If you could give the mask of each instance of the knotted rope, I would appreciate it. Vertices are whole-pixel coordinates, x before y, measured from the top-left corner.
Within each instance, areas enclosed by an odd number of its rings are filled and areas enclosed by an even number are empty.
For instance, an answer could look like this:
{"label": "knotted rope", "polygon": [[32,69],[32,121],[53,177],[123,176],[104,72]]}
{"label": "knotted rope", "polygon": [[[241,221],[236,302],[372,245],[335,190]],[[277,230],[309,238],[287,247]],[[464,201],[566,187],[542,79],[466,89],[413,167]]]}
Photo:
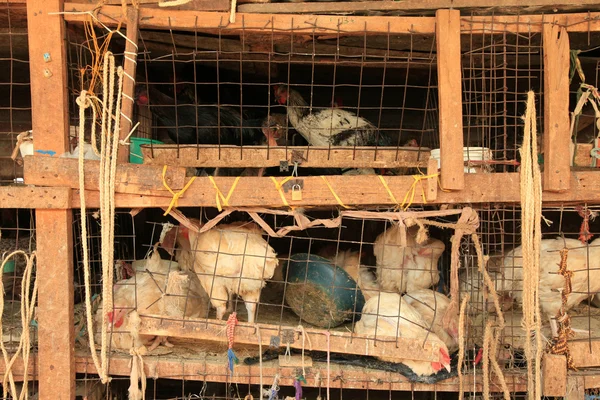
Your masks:
{"label": "knotted rope", "polygon": [[[535,100],[535,94],[531,90],[527,95],[527,103],[526,114],[524,118],[524,141],[520,150],[521,156],[520,186],[522,215],[521,233],[522,241],[523,267],[523,315],[522,324],[525,331],[525,342],[524,347],[527,360],[528,384],[528,398],[532,400],[542,397],[541,378],[541,360],[543,348],[541,330],[541,316],[539,300],[539,279],[541,235],[541,204],[542,198],[541,175],[537,158],[537,134]],[[535,341],[531,341],[532,335]]]}
{"label": "knotted rope", "polygon": [[558,327],[558,335],[550,349],[553,354],[564,355],[566,356],[567,366],[569,369],[576,370],[575,364],[568,347],[568,340],[575,335],[571,328],[570,317],[567,313],[567,307],[568,297],[572,290],[572,284],[571,280],[573,275],[573,271],[567,270],[567,264],[569,248],[560,249],[561,262],[560,260],[558,274],[563,276],[565,281],[563,290],[561,292],[561,296],[562,304],[556,316],[556,319]]}
{"label": "knotted rope", "polygon": [[239,360],[235,354],[233,350],[235,327],[238,323],[237,314],[238,313],[234,312],[228,317],[227,324],[226,333],[228,341],[228,353],[227,351],[228,359],[228,366],[232,377],[234,372],[234,364],[238,364]]}

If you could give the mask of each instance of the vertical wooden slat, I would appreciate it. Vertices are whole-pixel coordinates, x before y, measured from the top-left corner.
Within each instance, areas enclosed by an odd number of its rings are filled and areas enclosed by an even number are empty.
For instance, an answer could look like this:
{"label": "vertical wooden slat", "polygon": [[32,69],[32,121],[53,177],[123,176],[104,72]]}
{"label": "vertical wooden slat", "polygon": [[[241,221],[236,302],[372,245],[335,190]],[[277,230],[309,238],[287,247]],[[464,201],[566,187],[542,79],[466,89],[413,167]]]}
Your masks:
{"label": "vertical wooden slat", "polygon": [[544,94],[544,138],[543,142],[544,156],[543,189],[547,191],[564,191],[569,189],[570,183],[570,164],[571,152],[569,151],[571,143],[569,113],[569,82],[570,50],[568,34],[565,28],[550,24],[544,24],[543,29]]}
{"label": "vertical wooden slat", "polygon": [[[128,135],[132,127],[131,121],[133,117],[135,90],[136,65],[138,50],[137,46],[138,40],[138,9],[135,7],[128,7],[126,36],[129,40],[126,41],[124,69],[126,76],[124,77],[123,86],[122,114],[120,124],[120,138],[123,139]],[[124,146],[120,145],[118,152],[118,162],[128,162],[129,158],[129,146]]]}
{"label": "vertical wooden slat", "polygon": [[38,354],[39,376],[39,400],[75,399],[74,321],[73,255],[72,234],[72,210],[36,210],[36,231],[38,260],[37,264],[38,296]]}
{"label": "vertical wooden slat", "polygon": [[444,189],[453,190],[464,190],[463,131],[462,112],[460,25],[460,12],[456,10],[440,10],[436,10],[436,33],[439,110],[439,118],[441,170],[441,184]]}
{"label": "vertical wooden slat", "polygon": [[[75,399],[75,383],[73,301],[73,275],[72,210],[36,210],[36,229],[38,258],[36,271],[39,284],[38,319],[39,399]],[[32,102],[32,127],[36,154],[56,157],[68,150],[68,109],[66,57],[64,37],[64,22],[62,16],[48,14],[63,11],[63,0],[29,0],[27,4]]]}

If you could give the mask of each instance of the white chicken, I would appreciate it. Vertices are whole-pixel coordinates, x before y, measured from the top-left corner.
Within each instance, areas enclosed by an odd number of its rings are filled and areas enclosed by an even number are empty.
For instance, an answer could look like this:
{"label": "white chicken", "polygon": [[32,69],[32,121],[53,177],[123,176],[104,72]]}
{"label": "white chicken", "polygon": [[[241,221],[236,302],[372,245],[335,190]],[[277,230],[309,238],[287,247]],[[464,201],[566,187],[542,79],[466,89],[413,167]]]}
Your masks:
{"label": "white chicken", "polygon": [[318,255],[329,260],[334,264],[340,267],[351,276],[351,277],[358,285],[365,299],[366,300],[379,294],[379,286],[374,275],[367,266],[361,266],[361,255],[358,251],[350,250],[338,250],[336,245],[333,245],[322,248]]}
{"label": "white chicken", "polygon": [[[180,319],[206,316],[208,309],[208,297],[195,274],[181,271],[172,263],[160,259],[158,253],[154,252],[147,262],[145,271],[137,270],[134,277],[116,282],[113,292],[113,311],[108,313],[109,325],[109,333],[111,333],[111,348],[128,350],[129,348],[150,344],[154,338],[138,334],[139,315],[161,315]],[[170,345],[166,338],[158,337],[150,346],[150,351],[160,344]],[[95,317],[96,327],[102,324],[102,306],[100,305]],[[96,334],[99,341],[101,332],[97,330]],[[113,327],[121,330],[111,331]]]}
{"label": "white chicken", "polygon": [[428,289],[422,289],[406,293],[402,298],[419,313],[425,322],[427,327],[435,333],[446,345],[451,354],[458,349],[458,321],[455,319],[450,320],[448,328],[444,328],[443,323],[443,318],[450,303],[450,299],[441,293]]}
{"label": "white chicken", "polygon": [[381,146],[386,145],[387,138],[383,137],[377,138],[378,134],[377,128],[369,121],[341,108],[328,108],[315,113],[310,113],[310,108],[299,93],[285,85],[275,86],[275,97],[280,104],[287,105],[287,113],[290,124],[313,146],[368,146],[377,144]]}
{"label": "white chicken", "polygon": [[[540,268],[539,299],[542,311],[550,321],[553,337],[558,336],[558,329],[555,317],[558,313],[562,303],[561,292],[564,288],[565,280],[563,276],[557,273],[561,259],[560,250],[568,247],[567,270],[574,272],[571,278],[572,291],[568,296],[568,300],[566,306],[567,310],[577,305],[600,291],[600,275],[596,273],[600,266],[600,239],[593,240],[587,249],[578,239],[570,239],[557,238],[541,240],[540,252]],[[509,294],[522,305],[523,282],[522,247],[520,246],[505,254],[503,262],[503,281],[496,284],[497,290],[504,294]]]}
{"label": "white chicken", "polygon": [[355,333],[364,335],[373,336],[377,338],[388,337],[395,338],[400,337],[426,340],[440,345],[439,361],[431,362],[410,360],[405,355],[387,356],[378,356],[380,360],[396,363],[403,363],[419,376],[426,376],[436,373],[444,368],[450,373],[450,358],[447,346],[435,333],[428,331],[427,324],[420,315],[406,300],[396,293],[383,293],[368,300],[363,308],[361,318],[355,325]]}
{"label": "white chicken", "polygon": [[[279,261],[275,252],[262,237],[262,231],[255,223],[235,223],[227,225],[219,225],[203,233],[199,234],[182,226],[178,229],[177,242],[184,251],[178,253],[178,262],[182,263],[182,268],[187,268],[194,271],[198,276],[202,285],[208,294],[212,305],[216,308],[218,320],[223,318],[235,293],[244,300],[248,314],[248,320],[251,324],[255,321],[256,309],[265,281],[272,278]],[[193,263],[191,259],[189,254],[193,254]],[[190,220],[199,225],[199,221]]]}
{"label": "white chicken", "polygon": [[393,225],[377,237],[372,248],[376,259],[376,266],[377,280],[381,288],[386,291],[396,291],[400,293],[429,288],[439,283],[439,273],[437,267],[438,261],[445,249],[444,243],[439,240],[432,238],[419,245],[415,239],[418,227],[414,226],[406,230],[406,248],[401,245],[401,228],[397,225]]}

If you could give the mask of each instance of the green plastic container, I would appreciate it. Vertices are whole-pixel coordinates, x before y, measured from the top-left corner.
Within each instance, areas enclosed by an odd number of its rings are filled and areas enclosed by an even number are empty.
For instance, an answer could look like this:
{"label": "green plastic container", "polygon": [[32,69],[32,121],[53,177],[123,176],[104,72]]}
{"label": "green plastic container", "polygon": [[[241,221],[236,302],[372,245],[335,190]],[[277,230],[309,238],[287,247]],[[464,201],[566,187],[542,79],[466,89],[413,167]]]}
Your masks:
{"label": "green plastic container", "polygon": [[284,271],[288,284],[285,295],[286,301],[292,310],[306,322],[321,328],[332,328],[350,320],[358,321],[365,302],[364,296],[353,279],[340,267],[332,265],[330,261],[321,257],[304,253],[300,253],[292,256],[287,266],[284,266]]}
{"label": "green plastic container", "polygon": [[151,144],[164,144],[163,142],[156,140],[149,139],[145,138],[134,137],[130,137],[130,145],[129,162],[136,164],[143,164],[143,158],[140,145]]}
{"label": "green plastic container", "polygon": [[[3,273],[14,273],[15,269],[15,261],[13,260],[8,260],[4,266]],[[0,263],[1,265],[1,261]]]}

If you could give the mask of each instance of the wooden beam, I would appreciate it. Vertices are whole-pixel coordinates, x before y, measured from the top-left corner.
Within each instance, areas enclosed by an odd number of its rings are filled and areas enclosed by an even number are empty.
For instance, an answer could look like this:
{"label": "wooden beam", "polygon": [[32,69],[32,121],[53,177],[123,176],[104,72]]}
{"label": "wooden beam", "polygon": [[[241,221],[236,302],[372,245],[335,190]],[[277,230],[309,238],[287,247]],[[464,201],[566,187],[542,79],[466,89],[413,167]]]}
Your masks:
{"label": "wooden beam", "polygon": [[[389,17],[379,16],[375,18],[358,16],[347,17],[343,16],[301,16],[290,14],[268,15],[237,13],[235,23],[229,24],[228,19],[228,13],[223,13],[192,11],[181,11],[164,8],[159,9],[140,7],[140,28],[210,31],[220,31],[227,35],[239,33],[243,31],[247,34],[287,30],[293,30],[296,34],[321,35],[325,34],[330,35],[339,31],[345,35],[354,35],[363,36],[365,29],[371,34],[389,34],[434,33],[434,19],[419,17]],[[106,24],[113,26],[118,22],[121,14],[121,6],[105,6],[100,10],[99,19]],[[72,12],[91,12],[96,8],[95,4],[87,4],[65,3],[65,11]],[[86,21],[89,16],[85,14],[66,14],[65,19],[69,21]]]}
{"label": "wooden beam", "polygon": [[[36,271],[39,286],[37,315],[38,331],[39,398],[44,399],[75,399],[73,265],[72,210],[58,210],[36,209],[37,260]],[[32,129],[34,133],[34,148],[37,153],[56,157],[69,149],[68,134],[69,130],[68,119],[67,65],[64,36],[64,21],[61,15],[49,15],[63,10],[63,0],[32,0],[27,2],[27,13],[32,101]]]}
{"label": "wooden beam", "polygon": [[569,39],[566,29],[555,25],[546,24],[543,28],[544,92],[544,175],[544,191],[564,191],[569,188],[571,171],[570,169],[571,155],[568,150],[571,145],[569,110],[569,72],[570,62]]}
{"label": "wooden beam", "polygon": [[[256,385],[260,384],[260,373],[258,365],[247,366],[241,363],[235,366],[235,373],[231,377],[227,365],[226,356],[208,356],[197,359],[182,359],[175,356],[156,356],[148,355],[143,357],[147,377],[164,377],[170,379],[232,383]],[[332,363],[330,367],[330,388],[394,391],[456,392],[458,388],[458,378],[453,378],[433,384],[411,383],[401,374],[357,367],[346,367]],[[264,361],[262,371],[264,387],[270,385],[266,377],[280,376],[279,386],[292,386],[297,373],[297,367],[281,367],[277,361]],[[306,387],[325,387],[327,380],[327,363],[313,363],[313,368],[307,368]],[[110,376],[129,376],[131,369],[130,365],[131,357],[120,354],[112,353],[109,368]],[[83,354],[77,354],[77,373],[95,374],[95,368],[91,358]],[[526,390],[526,376],[506,376],[506,382],[511,392],[521,392]],[[481,376],[477,376],[476,381],[469,380],[469,389],[482,390]],[[490,391],[496,393],[502,390],[499,381],[494,376],[490,385]],[[316,378],[316,373],[320,373],[321,383]]]}
{"label": "wooden beam", "polygon": [[566,394],[564,397],[565,400],[585,400],[586,396],[585,395],[585,384],[583,376],[569,376],[567,382],[567,389]]}
{"label": "wooden beam", "polygon": [[236,146],[187,145],[141,145],[144,160],[144,164],[165,165],[172,165],[188,167],[220,167],[224,168],[253,167],[278,167],[281,161],[287,161],[292,164],[296,161],[303,167],[354,168],[383,168],[426,167],[430,152],[427,148],[359,147],[355,149],[351,147],[338,147],[334,148],[298,146],[294,147],[277,147],[255,146],[241,148]]}
{"label": "wooden beam", "polygon": [[[29,185],[79,188],[78,160],[66,158],[52,158],[32,156],[25,156],[24,161],[24,182]],[[162,179],[163,167],[135,164],[120,164],[117,169],[118,173],[115,182],[115,190],[119,193],[145,194],[153,196],[165,196],[172,199],[172,194],[164,187]],[[100,162],[93,160],[85,160],[85,188],[89,190],[100,190],[98,181]],[[165,180],[172,190],[178,190],[184,187],[185,181],[185,168],[170,167],[167,171]]]}
{"label": "wooden beam", "polygon": [[59,399],[69,400],[75,398],[74,327],[73,251],[72,210],[49,210],[37,209],[36,215],[37,261],[36,271],[38,284],[38,310],[37,314],[38,328],[39,381],[40,399]]}
{"label": "wooden beam", "polygon": [[562,397],[566,394],[567,376],[567,365],[565,356],[550,354],[544,354],[542,361],[543,393],[546,397]]}
{"label": "wooden beam", "polygon": [[[48,15],[49,13],[62,11],[63,0],[36,0],[28,2],[27,6],[30,71],[31,80],[30,84],[31,90],[32,125],[34,133],[34,146],[36,154],[43,155],[58,156],[69,150],[69,143],[67,137],[69,130],[68,119],[67,62],[64,43],[64,23],[62,17],[58,15]],[[45,62],[45,54],[51,61]]]}
{"label": "wooden beam", "polygon": [[576,368],[581,368],[596,367],[600,366],[600,341],[583,341],[579,342],[569,342],[569,349],[572,356],[574,364]]}
{"label": "wooden beam", "polygon": [[464,178],[463,137],[462,112],[462,91],[460,31],[460,12],[456,10],[436,10],[436,32],[439,109],[439,115],[441,182],[443,188],[449,190],[461,190],[465,187]]}
{"label": "wooden beam", "polygon": [[583,0],[575,4],[569,1],[541,0],[532,0],[525,2],[521,0],[505,0],[501,2],[495,0],[405,0],[400,2],[384,1],[336,2],[275,3],[255,4],[245,4],[238,7],[238,12],[249,13],[268,13],[279,14],[284,13],[291,14],[312,13],[316,14],[327,13],[382,11],[429,11],[433,12],[438,9],[445,9],[450,8],[459,10],[463,9],[487,11],[491,9],[502,14],[503,9],[510,8],[513,13],[515,8],[520,11],[524,9],[528,11],[539,8],[553,10],[567,10],[578,9],[586,12],[591,6],[597,6],[597,0]]}
{"label": "wooden beam", "polygon": [[[408,358],[423,361],[439,361],[439,345],[429,342],[423,343],[422,340],[402,338],[397,339],[380,337],[375,340],[364,336],[346,332],[330,331],[329,348],[331,352],[362,355],[379,356],[395,354],[406,354]],[[161,336],[209,341],[227,341],[227,337],[221,334],[227,328],[226,321],[203,319],[188,319],[180,321],[147,315],[141,317],[140,334],[156,336]],[[285,331],[294,336],[294,342],[289,344],[291,348],[302,349],[303,340],[299,332],[295,328],[268,324],[251,324],[240,322],[235,328],[235,342],[239,344],[257,344],[256,327],[260,328],[262,345],[270,346],[272,336],[281,336]],[[328,347],[327,338],[322,329],[304,328],[307,337],[306,343],[311,343],[311,348],[316,351],[327,351]],[[281,347],[287,344],[282,342]]]}
{"label": "wooden beam", "polygon": [[[228,14],[209,12],[147,8],[143,6],[140,10],[140,29],[154,28],[161,29],[211,31],[220,31],[227,34],[241,33],[242,27],[246,33],[264,33],[273,27],[274,31],[292,31],[296,34],[313,35],[330,35],[339,31],[342,35],[364,35],[365,25],[369,34],[387,34],[389,29],[389,34],[435,34],[435,19],[431,17],[395,17],[329,16],[282,14],[264,14],[238,13],[235,24],[228,24]],[[519,32],[541,32],[544,24],[549,20],[545,15],[526,15],[490,16],[471,16],[462,18],[460,26],[462,33]],[[553,20],[565,26],[568,32],[600,31],[600,12],[595,12],[553,15]],[[120,19],[121,6],[103,6],[99,16],[101,21],[109,26],[116,26]],[[94,4],[65,3],[65,11],[74,12],[92,12],[95,8]],[[88,16],[80,14],[65,14],[65,20],[84,22]]]}
{"label": "wooden beam", "polygon": [[[123,83],[123,96],[120,123],[120,139],[124,140],[132,129],[133,112],[135,101],[135,87],[136,67],[138,51],[138,8],[133,6],[127,8],[127,20],[125,56],[124,69],[125,75]],[[129,146],[120,145],[118,149],[118,162],[123,163],[127,163],[129,159]]]}
{"label": "wooden beam", "polygon": [[[465,174],[465,190],[457,192],[438,191],[436,200],[427,204],[475,203],[520,203],[519,173],[499,173],[497,174]],[[348,177],[338,176],[326,177],[344,204],[356,206],[394,205],[378,176],[352,176],[352,185],[348,185]],[[284,207],[281,198],[270,177],[241,177],[229,201],[229,207]],[[543,192],[543,201],[547,204],[597,202],[600,197],[600,172],[581,171],[572,174],[570,191],[560,193],[554,192]],[[322,178],[314,176],[302,178],[304,184],[303,193],[303,200],[293,202],[296,207],[330,207],[339,205]],[[178,201],[179,207],[215,207],[215,190],[208,178],[198,177]],[[134,194],[116,193],[116,207],[128,208],[168,207],[171,201],[170,197],[162,197]],[[390,176],[385,178],[396,199],[402,199],[415,180],[409,176]],[[230,177],[216,177],[215,181],[221,192],[227,194],[235,179]],[[99,197],[97,191],[86,191],[86,201],[89,207],[99,207]],[[414,205],[422,205],[421,189],[417,186]],[[74,192],[72,207],[79,207],[79,196]],[[291,202],[291,193],[284,193],[288,203]]]}
{"label": "wooden beam", "polygon": [[67,188],[40,187],[22,186],[0,186],[0,208],[12,208],[33,209],[37,208],[52,209],[69,209],[72,203],[71,194],[71,190]]}

